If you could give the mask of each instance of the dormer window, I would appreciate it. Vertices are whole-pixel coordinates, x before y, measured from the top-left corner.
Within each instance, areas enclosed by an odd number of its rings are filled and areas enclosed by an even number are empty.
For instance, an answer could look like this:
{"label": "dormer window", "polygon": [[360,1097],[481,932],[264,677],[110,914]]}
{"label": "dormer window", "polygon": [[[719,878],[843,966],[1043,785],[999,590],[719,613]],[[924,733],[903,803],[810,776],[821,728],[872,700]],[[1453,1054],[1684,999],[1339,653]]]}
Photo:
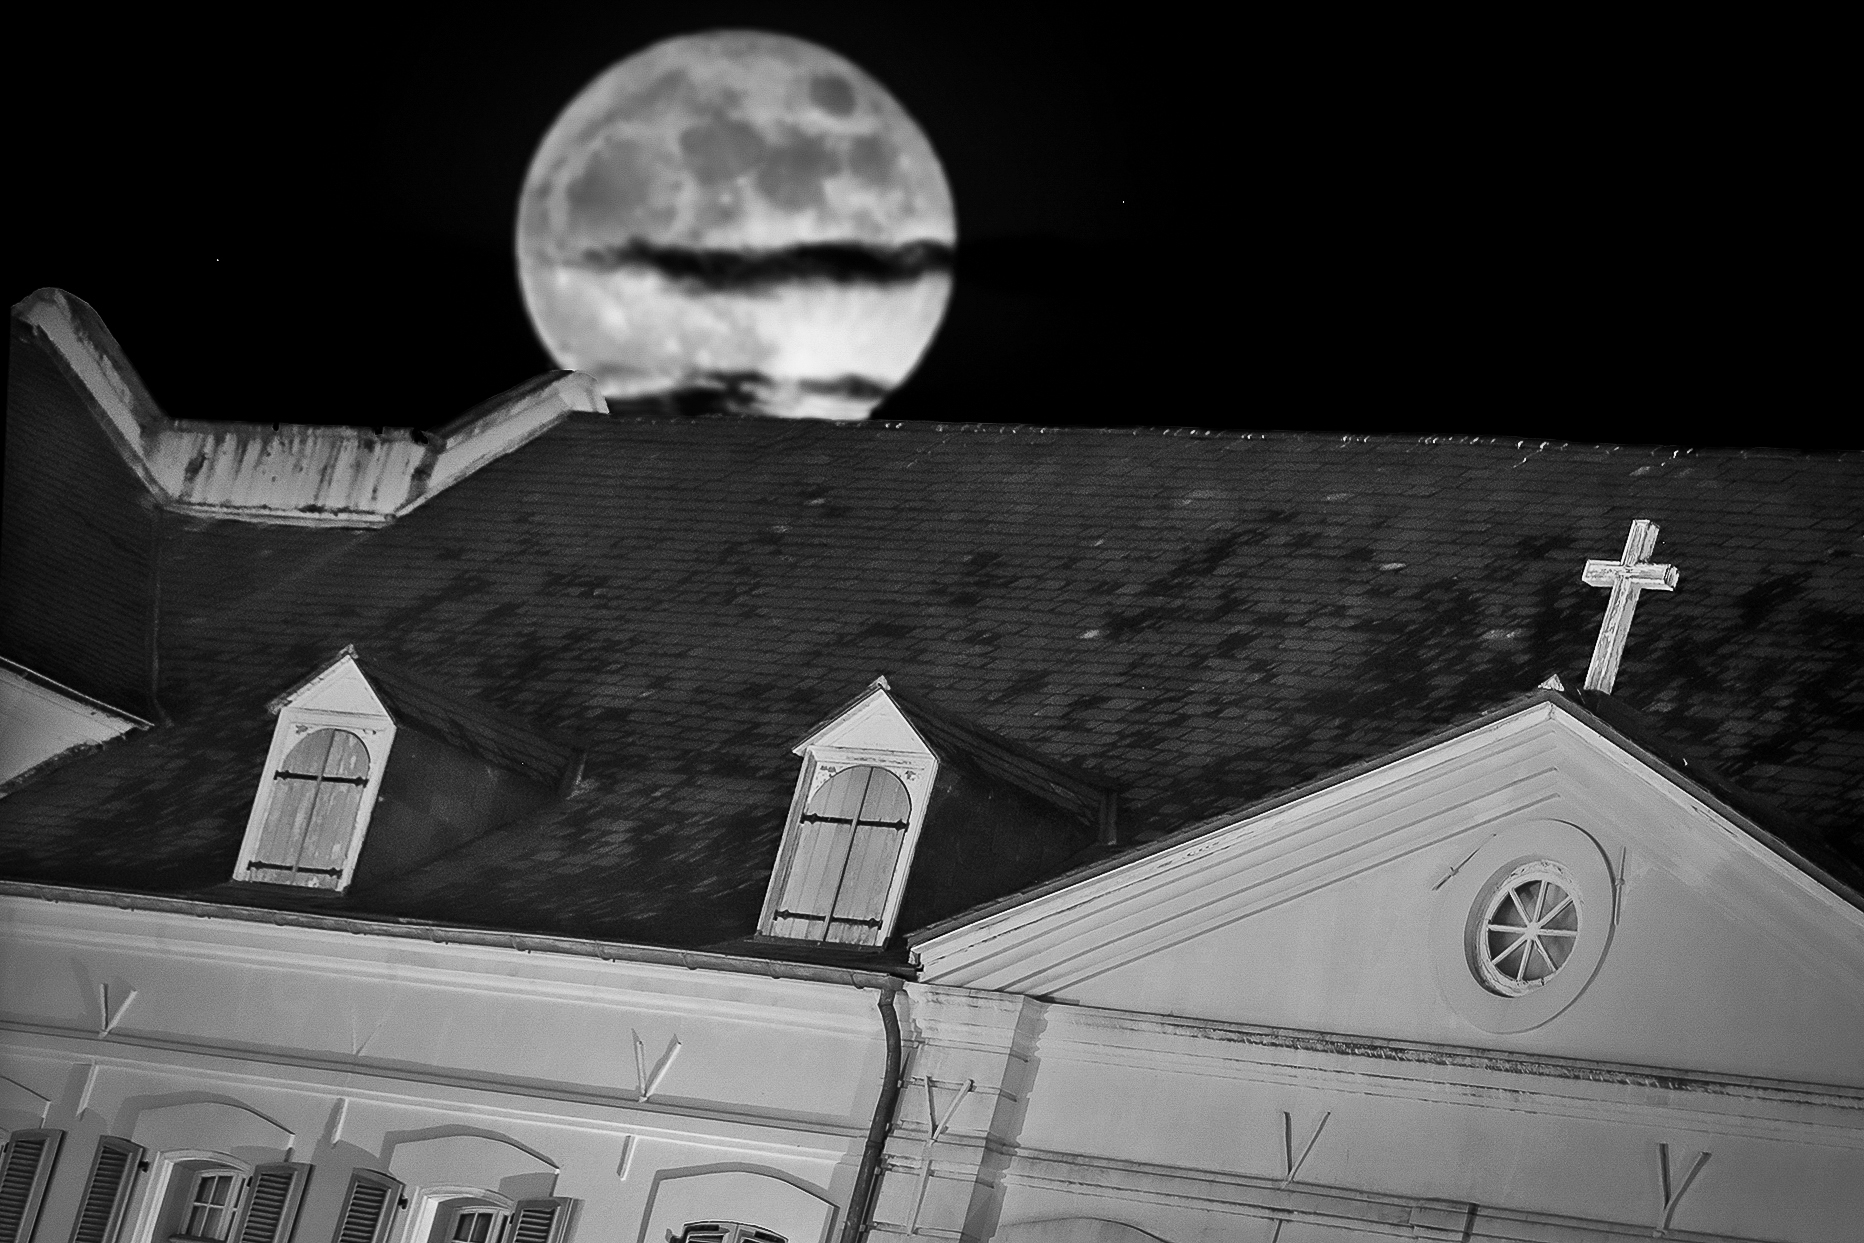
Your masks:
{"label": "dormer window", "polygon": [[884,677],[869,686],[863,695],[793,748],[804,760],[777,866],[766,900],[760,930],[764,935],[821,943],[862,946],[881,946],[892,932],[928,795],[938,772],[938,760],[892,699]]}
{"label": "dormer window", "polygon": [[876,944],[887,914],[886,900],[912,820],[912,800],[899,776],[883,766],[858,765],[835,772],[811,795],[796,828],[794,858],[772,922],[771,935],[837,943]]}
{"label": "dormer window", "polygon": [[582,753],[521,721],[347,647],[306,680],[271,703],[278,720],[233,879],[335,891],[401,874],[571,790],[580,770]]}
{"label": "dormer window", "polygon": [[347,730],[326,727],[313,729],[295,742],[272,778],[275,783],[254,855],[245,865],[254,879],[333,888],[344,874],[349,845],[355,834],[371,771],[367,747],[360,736]]}
{"label": "dormer window", "polygon": [[1109,784],[893,688],[883,676],[795,745],[802,766],[758,927],[759,935],[806,944],[877,948],[887,945],[897,926],[916,928],[1048,874],[1096,840],[1112,845],[1117,794]]}
{"label": "dormer window", "polygon": [[337,891],[349,887],[396,731],[396,722],[358,665],[353,649],[346,649],[314,675],[270,704],[278,719],[262,785],[255,798],[234,879]]}

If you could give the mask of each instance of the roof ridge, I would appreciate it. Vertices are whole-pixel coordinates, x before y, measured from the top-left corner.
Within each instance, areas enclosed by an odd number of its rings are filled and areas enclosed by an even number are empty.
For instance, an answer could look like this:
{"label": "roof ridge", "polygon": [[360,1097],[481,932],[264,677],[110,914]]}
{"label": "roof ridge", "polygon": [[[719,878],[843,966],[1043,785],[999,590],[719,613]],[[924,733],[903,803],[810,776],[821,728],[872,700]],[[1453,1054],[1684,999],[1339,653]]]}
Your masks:
{"label": "roof ridge", "polygon": [[84,404],[161,507],[196,516],[291,525],[354,527],[384,525],[564,420],[572,410],[602,409],[597,380],[580,372],[547,372],[492,398],[434,432],[356,425],[176,420],[160,409],[97,312],[80,298],[48,286],[13,305],[12,313],[89,401]]}
{"label": "roof ridge", "polygon": [[697,414],[585,411],[611,421],[644,424],[680,425],[738,423],[786,423],[830,430],[929,431],[943,434],[1124,436],[1169,439],[1208,439],[1230,441],[1288,441],[1335,444],[1495,447],[1552,452],[1565,450],[1684,457],[1847,460],[1864,463],[1864,450],[1820,450],[1779,447],[1745,447],[1665,443],[1568,440],[1543,437],[1452,433],[1430,434],[1323,430],[1210,428],[1185,424],[1165,426],[1149,425],[1091,426],[1086,425],[920,419],[812,420],[778,420],[766,415],[728,412]]}

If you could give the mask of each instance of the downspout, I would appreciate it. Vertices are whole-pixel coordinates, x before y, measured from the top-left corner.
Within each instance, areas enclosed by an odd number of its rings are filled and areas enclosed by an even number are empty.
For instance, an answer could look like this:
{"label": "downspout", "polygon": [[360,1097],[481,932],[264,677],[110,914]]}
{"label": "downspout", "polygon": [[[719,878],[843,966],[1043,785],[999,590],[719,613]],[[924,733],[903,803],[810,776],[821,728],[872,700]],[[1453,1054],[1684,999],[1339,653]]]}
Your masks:
{"label": "downspout", "polygon": [[881,985],[878,1004],[886,1041],[886,1065],[883,1079],[841,1237],[841,1243],[864,1243],[871,1230],[871,1207],[876,1193],[886,1137],[901,1089],[902,1051],[899,1022],[893,1002],[901,986],[897,980],[889,979]]}

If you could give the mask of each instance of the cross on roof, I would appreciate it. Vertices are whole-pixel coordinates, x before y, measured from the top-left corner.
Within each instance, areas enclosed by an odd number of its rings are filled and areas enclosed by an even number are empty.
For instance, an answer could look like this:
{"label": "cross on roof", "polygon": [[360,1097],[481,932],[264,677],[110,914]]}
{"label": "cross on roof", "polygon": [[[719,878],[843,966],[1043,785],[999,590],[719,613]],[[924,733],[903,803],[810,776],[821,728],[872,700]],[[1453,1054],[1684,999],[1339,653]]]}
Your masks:
{"label": "cross on roof", "polygon": [[1612,588],[1585,682],[1585,689],[1611,694],[1640,592],[1645,589],[1672,591],[1681,577],[1675,566],[1652,564],[1648,561],[1659,536],[1659,527],[1649,520],[1637,519],[1632,524],[1620,560],[1587,560],[1582,577],[1587,585]]}

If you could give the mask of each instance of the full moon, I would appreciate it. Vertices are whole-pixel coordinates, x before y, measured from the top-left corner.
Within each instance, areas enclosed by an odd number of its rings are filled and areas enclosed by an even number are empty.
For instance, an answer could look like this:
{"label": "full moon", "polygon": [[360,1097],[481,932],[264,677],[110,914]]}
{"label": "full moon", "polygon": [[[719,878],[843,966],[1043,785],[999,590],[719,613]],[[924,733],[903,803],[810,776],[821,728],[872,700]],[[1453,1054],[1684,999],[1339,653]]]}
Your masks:
{"label": "full moon", "polygon": [[861,419],[906,378],[929,344],[949,300],[956,229],[951,193],[930,142],[897,101],[856,65],[819,46],[781,35],[727,30],[665,40],[608,68],[560,114],[531,161],[519,203],[515,244],[523,294],[537,335],[562,366],[594,374],[612,399],[712,394],[724,407],[782,416]]}

